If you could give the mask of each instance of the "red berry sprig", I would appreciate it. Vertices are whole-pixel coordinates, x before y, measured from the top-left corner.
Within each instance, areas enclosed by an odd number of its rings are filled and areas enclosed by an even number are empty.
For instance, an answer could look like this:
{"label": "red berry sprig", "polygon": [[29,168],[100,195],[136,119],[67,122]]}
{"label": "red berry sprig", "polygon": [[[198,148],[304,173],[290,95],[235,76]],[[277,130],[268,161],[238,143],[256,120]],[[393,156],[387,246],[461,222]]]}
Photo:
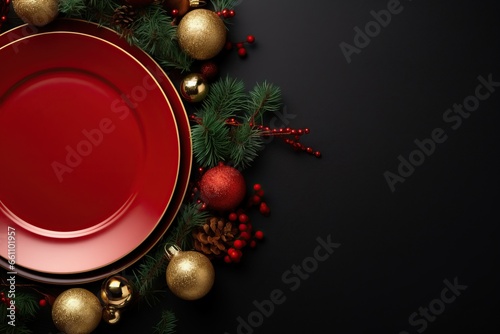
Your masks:
{"label": "red berry sprig", "polygon": [[315,150],[311,147],[303,145],[300,141],[301,136],[311,133],[308,128],[301,129],[283,128],[273,129],[259,124],[258,128],[262,131],[262,135],[265,137],[271,137],[269,136],[279,137],[283,139],[285,143],[289,144],[294,150],[299,151],[303,151],[318,158],[322,156],[320,151]]}
{"label": "red berry sprig", "polygon": [[225,8],[220,11],[217,11],[216,13],[219,17],[226,18],[233,18],[236,14],[236,13],[233,9],[229,9]]}
{"label": "red berry sprig", "polygon": [[255,43],[255,37],[252,35],[247,35],[245,41],[236,42],[232,42],[228,41],[225,46],[225,49],[229,51],[233,49],[233,46],[236,46],[238,55],[243,58],[247,56],[247,48],[244,46],[246,45]]}
{"label": "red berry sprig", "polygon": [[7,15],[9,11],[11,0],[0,0],[0,28],[3,26],[1,25],[7,21]]}

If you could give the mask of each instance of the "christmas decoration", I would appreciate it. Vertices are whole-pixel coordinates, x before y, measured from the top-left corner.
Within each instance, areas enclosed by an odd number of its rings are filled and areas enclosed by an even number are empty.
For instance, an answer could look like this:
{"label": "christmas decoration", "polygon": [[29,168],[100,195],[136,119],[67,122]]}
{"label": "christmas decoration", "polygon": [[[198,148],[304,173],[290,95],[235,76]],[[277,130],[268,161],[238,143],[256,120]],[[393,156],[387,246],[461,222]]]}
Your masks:
{"label": "christmas decoration", "polygon": [[213,81],[217,78],[219,71],[217,64],[213,61],[205,61],[200,67],[200,73],[208,82]]}
{"label": "christmas decoration", "polygon": [[102,301],[105,306],[103,312],[103,320],[110,324],[115,324],[121,319],[121,309],[124,309],[131,302],[133,294],[132,286],[127,279],[121,276],[112,276],[105,280],[102,284],[100,295]]}
{"label": "christmas decoration", "polygon": [[177,16],[184,16],[189,10],[191,6],[190,5],[190,1],[188,0],[167,0],[163,3],[166,9],[170,11],[174,10],[178,11],[176,13]]}
{"label": "christmas decoration", "polygon": [[59,295],[54,302],[52,309],[52,318],[55,325],[58,329],[66,334],[87,334],[92,332],[97,327],[101,320],[102,314],[102,308],[98,298],[94,294],[87,290],[82,288],[70,288]]}
{"label": "christmas decoration", "polygon": [[178,25],[177,31],[178,41],[181,48],[184,52],[193,58],[199,60],[204,60],[213,58],[222,50],[226,42],[226,27],[224,23],[215,12],[207,9],[195,9],[188,12],[181,20]]}
{"label": "christmas decoration", "polygon": [[235,224],[222,218],[215,217],[211,217],[203,226],[198,228],[193,231],[194,245],[194,249],[203,253],[209,257],[219,257],[224,256],[229,248],[233,246],[233,244],[240,240],[234,240],[239,231]]}
{"label": "christmas decoration", "polygon": [[204,76],[198,73],[191,73],[184,77],[180,84],[180,93],[183,98],[188,102],[194,103],[202,101],[207,95],[209,90],[209,86]]}
{"label": "christmas decoration", "polygon": [[205,296],[211,289],[213,285],[215,277],[215,271],[211,261],[204,255],[196,251],[183,251],[177,246],[170,246],[166,251],[166,255],[169,261],[166,271],[166,281],[169,288],[175,295],[184,300],[196,300]]}
{"label": "christmas decoration", "polygon": [[24,22],[32,25],[41,27],[46,25],[54,20],[58,16],[59,12],[58,8],[59,0],[12,0],[13,8],[15,12]]}
{"label": "christmas decoration", "polygon": [[235,209],[242,201],[246,193],[246,186],[245,181],[241,173],[233,167],[224,164],[221,164],[206,171],[202,177],[199,184],[200,192],[200,198],[210,209],[218,211],[229,211]]}
{"label": "christmas decoration", "polygon": [[131,28],[135,20],[137,15],[137,11],[135,10],[134,6],[130,5],[123,5],[121,6],[116,8],[113,15],[113,23],[117,26],[121,28],[123,30],[127,30]]}
{"label": "christmas decoration", "polygon": [[[177,87],[184,101],[198,103],[190,114],[193,157],[192,182],[189,186],[185,200],[166,234],[151,250],[129,269],[134,271],[130,282],[122,276],[112,276],[103,281],[97,297],[87,290],[75,288],[67,290],[54,298],[36,288],[36,284],[17,285],[19,290],[27,289],[30,293],[16,292],[16,305],[19,315],[17,329],[27,328],[21,320],[27,320],[36,315],[37,309],[53,305],[52,318],[57,328],[67,334],[78,333],[90,333],[102,319],[107,324],[115,324],[123,317],[130,303],[145,300],[141,305],[150,305],[158,293],[166,292],[166,287],[177,297],[186,300],[196,300],[204,297],[212,288],[216,276],[212,262],[219,260],[228,264],[239,263],[250,248],[254,248],[265,237],[265,233],[257,227],[258,221],[250,221],[250,210],[255,210],[268,217],[271,211],[260,184],[254,184],[248,197],[243,171],[251,166],[266,142],[271,142],[273,138],[279,139],[296,151],[320,157],[320,152],[302,143],[300,139],[311,131],[307,128],[271,128],[265,124],[283,106],[280,88],[267,82],[259,83],[247,90],[242,81],[230,77],[218,78],[221,57],[214,59],[222,49],[236,49],[239,57],[246,57],[251,44],[257,39],[250,34],[241,42],[227,42],[228,23],[236,14],[234,7],[239,0],[212,0],[210,8],[200,9],[206,2],[193,0],[113,0],[93,1],[71,0],[13,0],[19,5],[13,9],[26,23],[44,25],[54,19],[47,16],[44,22],[36,22],[31,7],[22,5],[36,2],[40,13],[52,8],[49,3],[57,3],[61,16],[90,21],[115,30],[129,43],[144,50],[168,73],[182,73],[182,83]],[[176,323],[175,314],[163,309],[154,329],[159,333],[173,334]],[[0,24],[5,21],[10,0],[2,0],[5,5],[1,9]],[[1,302],[9,305],[9,299],[3,291]],[[23,10],[33,14],[27,18],[22,18]],[[5,306],[0,311],[0,316],[4,319],[5,311]],[[4,332],[4,323],[0,320],[0,332]]]}

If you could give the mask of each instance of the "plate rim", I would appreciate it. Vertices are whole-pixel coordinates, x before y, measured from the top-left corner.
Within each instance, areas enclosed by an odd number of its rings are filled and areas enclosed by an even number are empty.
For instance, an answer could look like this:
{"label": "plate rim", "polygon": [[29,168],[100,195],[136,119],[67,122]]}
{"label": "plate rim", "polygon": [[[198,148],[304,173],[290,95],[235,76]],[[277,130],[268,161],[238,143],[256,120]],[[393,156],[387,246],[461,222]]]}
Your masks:
{"label": "plate rim", "polygon": [[[175,114],[170,100],[167,96],[165,89],[161,86],[156,77],[144,64],[126,50],[118,46],[114,43],[98,36],[93,35],[76,31],[62,30],[55,30],[53,31],[42,31],[15,39],[4,45],[0,46],[0,50],[7,48],[17,43],[21,43],[26,40],[42,35],[58,34],[63,35],[76,35],[106,43],[106,44],[124,54],[142,68],[143,71],[149,75],[147,76],[155,82],[155,87],[161,94],[164,100],[169,107],[170,118],[173,123],[176,133],[177,142],[176,143],[176,162],[175,166],[176,174],[175,180],[168,197],[168,201],[162,205],[161,213],[151,229],[144,236],[140,242],[136,243],[124,254],[117,255],[107,263],[102,263],[97,266],[92,266],[92,268],[82,268],[81,270],[63,271],[59,272],[45,271],[38,268],[25,267],[22,263],[18,265],[27,269],[42,273],[62,275],[70,275],[89,272],[111,265],[123,258],[135,250],[140,245],[145,242],[162,221],[163,218],[174,197],[178,182],[178,178],[181,167],[181,159],[182,151],[180,141],[181,141],[178,122],[177,118]],[[0,35],[6,35],[19,29],[23,29],[25,25],[16,27],[5,32]]]}

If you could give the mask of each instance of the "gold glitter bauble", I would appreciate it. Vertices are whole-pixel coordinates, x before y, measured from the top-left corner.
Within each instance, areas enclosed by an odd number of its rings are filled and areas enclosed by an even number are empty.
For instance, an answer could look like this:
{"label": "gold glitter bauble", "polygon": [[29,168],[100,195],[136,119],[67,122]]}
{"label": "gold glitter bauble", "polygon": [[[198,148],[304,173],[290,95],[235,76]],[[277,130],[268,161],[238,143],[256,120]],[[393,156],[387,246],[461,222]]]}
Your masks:
{"label": "gold glitter bauble", "polygon": [[211,289],[213,285],[215,277],[215,271],[212,262],[204,255],[196,251],[181,251],[177,246],[173,246],[167,249],[167,256],[170,260],[166,270],[166,281],[168,286],[173,293],[180,298],[186,300],[196,300],[205,296]]}
{"label": "gold glitter bauble", "polygon": [[58,8],[59,4],[59,0],[12,0],[13,9],[17,15],[26,23],[36,26],[40,27],[45,25],[51,22],[58,16],[59,12]]}
{"label": "gold glitter bauble", "polygon": [[90,334],[99,324],[102,317],[102,307],[99,300],[94,294],[87,290],[82,288],[71,288],[60,294],[55,300],[52,307],[52,318],[55,325],[58,329],[66,334]]}
{"label": "gold glitter bauble", "polygon": [[133,294],[131,285],[127,279],[121,276],[112,276],[107,279],[103,282],[101,287],[100,296],[104,304],[118,308],[122,308],[126,306],[130,303]]}
{"label": "gold glitter bauble", "polygon": [[193,73],[188,75],[181,81],[180,88],[180,92],[182,97],[188,102],[194,102],[194,103],[202,101],[207,95],[209,90],[209,86],[206,80],[201,74],[197,73]]}
{"label": "gold glitter bauble", "polygon": [[181,20],[178,25],[177,32],[178,41],[181,49],[187,54],[193,58],[199,60],[204,60],[212,58],[220,52],[226,43],[226,35],[227,33],[225,25],[221,18],[213,11],[206,9],[195,9],[188,12]]}

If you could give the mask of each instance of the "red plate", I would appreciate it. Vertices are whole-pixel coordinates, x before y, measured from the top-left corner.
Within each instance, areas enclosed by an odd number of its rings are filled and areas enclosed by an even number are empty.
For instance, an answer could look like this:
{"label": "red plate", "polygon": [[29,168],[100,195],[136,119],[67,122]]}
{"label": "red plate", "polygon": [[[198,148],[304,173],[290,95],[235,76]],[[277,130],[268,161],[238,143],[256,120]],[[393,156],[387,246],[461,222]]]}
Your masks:
{"label": "red plate", "polygon": [[[0,228],[7,231],[8,227],[16,228],[16,264],[33,272],[53,274],[70,274],[90,272],[107,266],[123,258],[141,245],[156,228],[174,194],[179,169],[180,151],[176,120],[164,92],[149,71],[133,57],[122,49],[102,39],[74,32],[53,31],[18,38],[13,42],[0,48],[0,59],[8,66],[0,84],[0,153],[5,162],[0,167]],[[1,257],[7,257],[7,247],[0,250]]]}

